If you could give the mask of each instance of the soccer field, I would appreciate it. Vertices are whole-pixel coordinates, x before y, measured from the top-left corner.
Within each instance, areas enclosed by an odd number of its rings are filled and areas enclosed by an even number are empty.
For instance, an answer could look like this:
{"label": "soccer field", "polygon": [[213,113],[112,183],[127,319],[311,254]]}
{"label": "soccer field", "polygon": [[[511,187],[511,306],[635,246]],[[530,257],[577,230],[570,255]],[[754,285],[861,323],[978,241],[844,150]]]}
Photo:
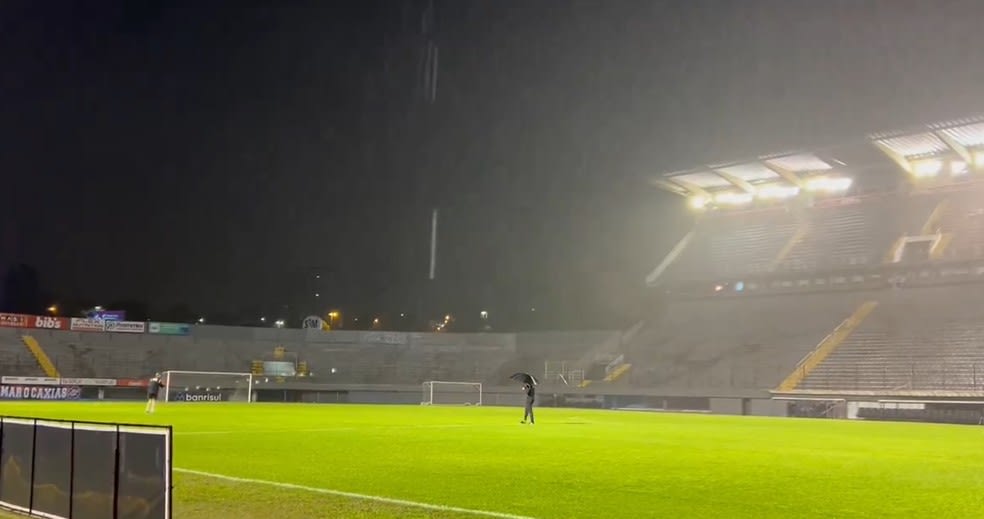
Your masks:
{"label": "soccer field", "polygon": [[521,408],[247,404],[163,404],[153,416],[144,415],[141,403],[0,403],[0,414],[174,425],[175,518],[200,519],[220,517],[293,519],[323,517],[485,517],[590,518],[609,517],[726,518],[981,517],[984,511],[984,427],[662,414],[539,408],[537,426],[520,426]]}

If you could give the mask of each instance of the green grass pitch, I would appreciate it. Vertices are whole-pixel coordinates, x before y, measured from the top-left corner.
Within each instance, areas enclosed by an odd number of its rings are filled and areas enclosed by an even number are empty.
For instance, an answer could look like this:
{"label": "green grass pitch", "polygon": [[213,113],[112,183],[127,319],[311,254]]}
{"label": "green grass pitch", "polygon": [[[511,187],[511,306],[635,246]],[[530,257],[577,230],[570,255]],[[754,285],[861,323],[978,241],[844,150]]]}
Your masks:
{"label": "green grass pitch", "polygon": [[[643,413],[539,408],[537,426],[520,426],[521,408],[258,404],[162,404],[154,416],[144,415],[141,403],[0,403],[0,414],[88,420],[170,424],[174,426],[175,518],[200,519],[220,517],[279,519],[334,517],[482,517],[467,510],[540,518],[812,518],[889,517],[978,518],[984,516],[984,427]],[[261,481],[235,481],[186,472],[190,470]],[[310,488],[281,488],[262,481],[288,483]],[[348,492],[366,497],[319,492],[314,489]],[[377,500],[371,496],[402,500],[410,503]]]}

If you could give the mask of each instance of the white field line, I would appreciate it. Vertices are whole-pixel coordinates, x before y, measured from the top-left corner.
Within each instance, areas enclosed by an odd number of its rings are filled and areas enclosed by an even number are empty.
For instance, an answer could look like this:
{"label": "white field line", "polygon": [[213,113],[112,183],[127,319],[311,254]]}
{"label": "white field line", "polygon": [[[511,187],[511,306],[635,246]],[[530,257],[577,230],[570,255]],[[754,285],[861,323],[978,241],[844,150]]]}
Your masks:
{"label": "white field line", "polygon": [[419,502],[401,499],[369,495],[295,484],[248,478],[242,478],[195,470],[174,467],[173,471],[233,482],[263,485],[286,489],[305,491],[315,493],[401,506],[417,508],[435,511],[450,512],[503,519],[534,519],[533,517],[483,510],[465,508]]}
{"label": "white field line", "polygon": [[475,427],[488,428],[490,424],[433,424],[431,425],[412,425],[386,426],[380,427],[368,425],[358,425],[322,428],[294,429],[279,429],[257,430],[248,429],[230,430],[200,431],[175,431],[175,435],[183,436],[196,435],[253,434],[271,434],[327,432],[361,430],[413,429],[427,429],[464,428]]}

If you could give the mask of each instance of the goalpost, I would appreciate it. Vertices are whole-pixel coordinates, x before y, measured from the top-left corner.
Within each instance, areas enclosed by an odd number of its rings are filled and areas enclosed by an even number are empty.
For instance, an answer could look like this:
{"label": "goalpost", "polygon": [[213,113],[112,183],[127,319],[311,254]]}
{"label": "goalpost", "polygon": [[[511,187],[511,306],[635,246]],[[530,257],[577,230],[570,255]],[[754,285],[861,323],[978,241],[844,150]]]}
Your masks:
{"label": "goalpost", "polygon": [[188,371],[179,371],[175,370],[162,372],[163,394],[163,401],[168,402],[253,402],[253,374],[247,373]]}
{"label": "goalpost", "polygon": [[422,396],[421,405],[482,405],[482,384],[478,382],[440,381],[425,381],[422,385]]}

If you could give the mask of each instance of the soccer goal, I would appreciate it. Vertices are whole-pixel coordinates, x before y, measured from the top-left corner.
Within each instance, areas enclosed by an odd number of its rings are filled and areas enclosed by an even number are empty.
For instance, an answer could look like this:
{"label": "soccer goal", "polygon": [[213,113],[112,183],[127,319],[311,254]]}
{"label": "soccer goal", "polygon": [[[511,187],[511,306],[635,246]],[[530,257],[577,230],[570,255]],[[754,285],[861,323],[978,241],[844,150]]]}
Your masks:
{"label": "soccer goal", "polygon": [[163,393],[163,401],[168,402],[253,402],[253,375],[249,373],[184,371],[167,371],[162,373]]}
{"label": "soccer goal", "polygon": [[435,381],[427,381],[422,383],[422,405],[482,405],[482,384],[477,382]]}

